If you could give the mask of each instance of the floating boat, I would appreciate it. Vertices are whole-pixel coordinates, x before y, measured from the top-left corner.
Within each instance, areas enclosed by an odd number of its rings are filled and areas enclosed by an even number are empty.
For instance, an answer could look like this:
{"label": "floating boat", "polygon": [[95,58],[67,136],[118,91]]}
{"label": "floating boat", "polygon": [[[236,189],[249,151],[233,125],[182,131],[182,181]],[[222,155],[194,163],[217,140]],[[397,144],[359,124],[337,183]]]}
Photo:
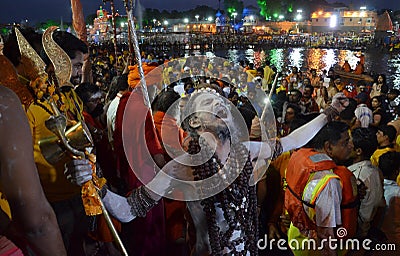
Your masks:
{"label": "floating boat", "polygon": [[337,75],[344,79],[348,80],[352,80],[356,81],[363,80],[367,82],[372,82],[374,81],[373,77],[370,76],[366,74],[355,74],[351,72],[346,72],[342,70],[336,69],[334,70],[335,74],[336,75]]}

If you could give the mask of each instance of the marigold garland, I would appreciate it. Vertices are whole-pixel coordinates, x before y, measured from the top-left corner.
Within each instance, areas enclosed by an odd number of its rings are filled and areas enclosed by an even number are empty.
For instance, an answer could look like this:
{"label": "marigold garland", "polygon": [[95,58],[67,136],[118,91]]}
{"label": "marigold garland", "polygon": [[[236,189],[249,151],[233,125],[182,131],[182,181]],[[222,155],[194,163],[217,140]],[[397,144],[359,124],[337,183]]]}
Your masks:
{"label": "marigold garland", "polygon": [[[33,92],[34,96],[37,100],[45,100],[49,101],[52,100],[55,102],[59,103],[60,101],[60,97],[56,92],[56,88],[54,84],[49,83],[48,76],[47,74],[42,74],[35,79],[31,81],[30,82],[29,86],[30,86]],[[62,106],[58,106],[60,110],[60,111],[64,111],[65,109],[64,103],[60,105]]]}

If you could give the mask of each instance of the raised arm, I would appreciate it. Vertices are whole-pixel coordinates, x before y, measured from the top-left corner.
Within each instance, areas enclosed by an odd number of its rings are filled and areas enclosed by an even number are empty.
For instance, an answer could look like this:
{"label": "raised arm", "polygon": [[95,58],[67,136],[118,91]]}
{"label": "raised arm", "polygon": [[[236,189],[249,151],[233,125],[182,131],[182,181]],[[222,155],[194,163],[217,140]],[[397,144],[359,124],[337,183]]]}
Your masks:
{"label": "raised arm", "polygon": [[33,250],[39,255],[66,255],[65,250],[55,215],[43,192],[33,157],[33,150],[32,139],[28,123],[20,102],[17,96],[10,90],[0,85],[0,180],[2,189],[10,205],[13,221],[19,233],[23,235]]}
{"label": "raised arm", "polygon": [[305,124],[292,132],[286,136],[281,138],[280,142],[282,146],[282,153],[293,149],[299,148],[303,146],[311,140],[318,132],[328,121],[326,114],[321,114],[315,118],[311,121]]}
{"label": "raised arm", "polygon": [[295,130],[288,135],[280,139],[282,147],[282,152],[288,151],[296,148],[300,148],[310,141],[327,122],[333,120],[342,111],[348,106],[349,102],[343,93],[337,93],[333,98],[330,106],[324,110],[325,111],[311,121]]}
{"label": "raised arm", "polygon": [[[275,147],[275,151],[274,156],[276,157],[282,153],[296,148],[300,148],[310,141],[327,122],[335,118],[342,111],[348,106],[349,102],[343,93],[337,93],[332,100],[332,104],[322,113],[311,121],[295,130],[288,135],[279,139],[280,145],[279,144]],[[273,151],[270,150],[269,142],[251,142],[246,145],[249,145],[252,159],[256,157],[259,159],[268,159],[272,157]]]}

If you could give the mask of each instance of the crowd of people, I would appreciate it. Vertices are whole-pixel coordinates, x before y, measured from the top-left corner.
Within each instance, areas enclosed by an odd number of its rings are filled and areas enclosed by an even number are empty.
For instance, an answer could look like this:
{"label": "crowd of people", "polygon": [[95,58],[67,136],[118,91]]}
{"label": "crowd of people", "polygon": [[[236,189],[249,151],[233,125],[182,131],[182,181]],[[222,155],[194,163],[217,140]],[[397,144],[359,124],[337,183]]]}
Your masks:
{"label": "crowd of people", "polygon": [[370,35],[361,35],[357,37],[350,33],[335,34],[329,33],[308,34],[296,33],[286,33],[278,35],[274,34],[240,33],[230,33],[226,34],[220,33],[215,34],[209,33],[194,33],[147,33],[141,42],[143,49],[147,49],[151,48],[155,50],[162,51],[174,49],[174,51],[183,51],[189,49],[194,49],[210,51],[214,51],[218,49],[247,49],[250,47],[276,48],[297,47],[314,47],[329,48],[357,50],[380,46],[382,44],[376,40],[371,40]]}
{"label": "crowd of people", "polygon": [[[26,30],[23,35],[46,67],[39,71],[35,54],[26,55],[14,31],[5,41],[0,60],[3,65],[0,92],[0,140],[3,146],[0,151],[0,171],[1,190],[8,202],[2,201],[1,255],[122,255],[115,237],[111,234],[90,193],[89,183],[93,183],[110,215],[129,255],[300,255],[317,253],[311,248],[292,248],[288,251],[279,251],[275,244],[267,249],[260,247],[258,241],[264,237],[289,241],[321,240],[330,238],[370,240],[376,243],[400,244],[398,213],[400,193],[400,128],[396,85],[387,85],[384,74],[379,74],[374,82],[360,81],[349,83],[335,73],[333,69],[323,71],[312,69],[302,72],[295,66],[278,72],[267,60],[261,68],[245,60],[234,63],[224,59],[195,56],[184,58],[168,58],[144,51],[141,58],[147,86],[145,91],[138,66],[125,48],[118,57],[106,48],[88,46],[70,33],[59,31],[53,33],[53,41],[66,52],[68,58],[61,67],[47,49],[39,34]],[[62,115],[66,121],[62,131],[68,145],[84,153],[79,158],[74,150],[68,151],[57,139],[47,120]],[[365,253],[355,248],[345,248],[340,252],[321,243],[323,255],[334,255],[338,253]],[[78,126],[84,130],[86,141],[81,145],[72,137]],[[335,232],[340,228],[346,228],[346,236],[340,236]],[[57,85],[65,72],[70,80]],[[145,104],[148,96],[151,106]]]}

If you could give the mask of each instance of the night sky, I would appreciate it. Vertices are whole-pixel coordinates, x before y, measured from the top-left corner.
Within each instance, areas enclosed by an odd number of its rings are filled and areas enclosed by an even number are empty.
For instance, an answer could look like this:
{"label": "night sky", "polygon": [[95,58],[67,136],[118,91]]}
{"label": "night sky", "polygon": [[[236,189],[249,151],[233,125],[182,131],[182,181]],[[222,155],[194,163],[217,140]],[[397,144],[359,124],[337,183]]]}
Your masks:
{"label": "night sky", "polygon": [[[33,1],[23,0],[1,0],[0,8],[1,7],[0,23],[19,22],[28,18],[29,23],[34,25],[35,23],[49,19],[53,19],[60,20],[62,16],[64,21],[71,21],[71,15],[70,0],[37,0]],[[218,0],[140,0],[140,3],[146,8],[165,9],[170,11],[174,9],[183,10],[191,9],[199,5],[207,5],[217,9],[218,7]],[[347,3],[351,2],[358,6],[358,3],[367,3],[367,6],[374,6],[376,9],[389,8],[396,10],[400,10],[400,1],[396,0],[339,0],[337,1]],[[102,0],[81,0],[83,7],[85,16],[89,14],[95,13],[99,6],[103,4]],[[123,8],[122,0],[115,0],[116,7],[124,13]],[[257,6],[257,0],[244,0],[245,6],[250,5]],[[334,0],[327,0],[330,2],[337,2]],[[221,8],[223,5],[223,0],[221,0]]]}

